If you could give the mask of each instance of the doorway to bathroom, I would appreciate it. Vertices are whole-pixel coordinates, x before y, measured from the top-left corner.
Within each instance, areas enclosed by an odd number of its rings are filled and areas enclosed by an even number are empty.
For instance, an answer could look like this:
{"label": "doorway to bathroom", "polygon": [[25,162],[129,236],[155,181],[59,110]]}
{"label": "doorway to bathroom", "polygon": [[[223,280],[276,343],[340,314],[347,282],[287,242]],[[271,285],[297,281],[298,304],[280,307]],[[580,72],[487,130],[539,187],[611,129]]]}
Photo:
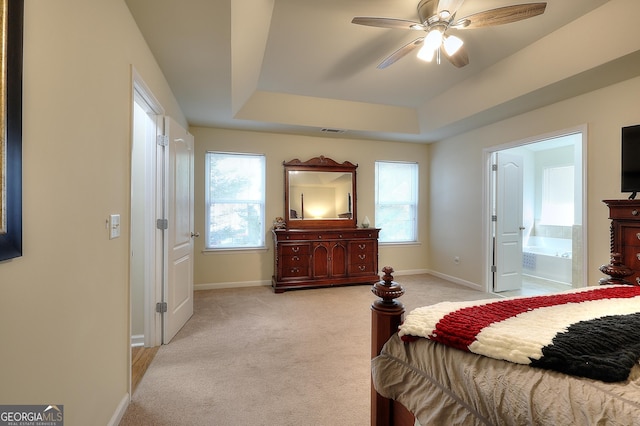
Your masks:
{"label": "doorway to bathroom", "polygon": [[491,255],[487,286],[491,291],[505,296],[544,294],[565,289],[584,286],[586,246],[585,228],[583,215],[586,195],[583,160],[587,129],[582,128],[489,149],[485,152],[488,166],[489,188],[489,251]]}

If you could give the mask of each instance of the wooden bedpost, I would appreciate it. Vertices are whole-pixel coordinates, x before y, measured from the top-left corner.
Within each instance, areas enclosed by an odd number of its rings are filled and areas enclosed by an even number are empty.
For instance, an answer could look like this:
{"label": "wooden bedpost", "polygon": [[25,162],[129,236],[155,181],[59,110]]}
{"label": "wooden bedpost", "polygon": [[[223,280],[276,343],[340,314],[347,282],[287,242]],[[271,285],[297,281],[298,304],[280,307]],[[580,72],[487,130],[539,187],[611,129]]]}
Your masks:
{"label": "wooden bedpost", "polygon": [[[403,319],[404,307],[401,302],[394,300],[404,294],[404,290],[401,285],[393,281],[393,276],[391,275],[394,271],[392,267],[388,266],[381,269],[384,273],[383,280],[373,285],[372,292],[380,298],[371,304],[372,316],[372,334],[371,357],[374,358],[379,354],[385,342],[396,332]],[[392,401],[379,395],[375,390],[372,382],[371,391],[371,422],[372,426],[376,426],[389,425],[393,424],[393,412]]]}

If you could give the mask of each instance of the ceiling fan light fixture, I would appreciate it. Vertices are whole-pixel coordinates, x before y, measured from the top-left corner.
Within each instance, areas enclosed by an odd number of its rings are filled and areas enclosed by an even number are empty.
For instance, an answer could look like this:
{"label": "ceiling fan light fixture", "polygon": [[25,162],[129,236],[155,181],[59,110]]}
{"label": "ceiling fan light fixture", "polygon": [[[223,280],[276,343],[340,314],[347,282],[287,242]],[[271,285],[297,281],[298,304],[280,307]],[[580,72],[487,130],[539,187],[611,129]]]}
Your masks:
{"label": "ceiling fan light fixture", "polygon": [[443,44],[445,49],[446,53],[450,56],[454,55],[462,46],[464,42],[459,38],[455,36],[447,36],[444,40]]}
{"label": "ceiling fan light fixture", "polygon": [[427,62],[431,62],[433,60],[436,49],[430,49],[425,43],[422,48],[418,51],[417,57],[422,60]]}
{"label": "ceiling fan light fixture", "polygon": [[442,43],[443,39],[443,33],[438,29],[431,29],[427,35],[424,40],[424,45],[423,49],[427,48],[428,49],[434,51],[438,49]]}
{"label": "ceiling fan light fixture", "polygon": [[424,40],[422,48],[418,51],[417,57],[422,60],[427,62],[431,62],[433,60],[435,52],[439,50],[443,40],[443,33],[439,29],[435,28],[430,30]]}

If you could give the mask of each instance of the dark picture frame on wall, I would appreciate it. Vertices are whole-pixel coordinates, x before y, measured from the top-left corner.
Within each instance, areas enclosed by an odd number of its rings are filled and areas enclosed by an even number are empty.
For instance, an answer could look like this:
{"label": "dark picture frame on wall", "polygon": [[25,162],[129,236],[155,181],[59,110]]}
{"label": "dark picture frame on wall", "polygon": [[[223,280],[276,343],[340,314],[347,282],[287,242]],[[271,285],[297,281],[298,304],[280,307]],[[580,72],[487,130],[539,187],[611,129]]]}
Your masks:
{"label": "dark picture frame on wall", "polygon": [[2,75],[0,82],[0,261],[22,256],[22,85],[23,51],[23,22],[24,0],[0,0],[0,71]]}

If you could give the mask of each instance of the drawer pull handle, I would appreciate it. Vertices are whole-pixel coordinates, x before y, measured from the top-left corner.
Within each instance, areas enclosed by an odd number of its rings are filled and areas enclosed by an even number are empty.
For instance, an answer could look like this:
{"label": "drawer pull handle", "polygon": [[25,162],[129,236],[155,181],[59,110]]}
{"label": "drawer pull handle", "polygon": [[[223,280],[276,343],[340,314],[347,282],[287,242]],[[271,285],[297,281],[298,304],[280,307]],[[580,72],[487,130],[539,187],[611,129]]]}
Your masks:
{"label": "drawer pull handle", "polygon": [[636,237],[640,240],[640,232],[638,233],[636,233]]}
{"label": "drawer pull handle", "polygon": [[298,261],[301,259],[297,256],[293,256],[292,259],[294,261]]}
{"label": "drawer pull handle", "polygon": [[639,286],[640,284],[640,278],[638,277],[636,277],[636,281]]}
{"label": "drawer pull handle", "polygon": [[637,209],[635,209],[631,212],[633,216],[637,216],[639,213]]}
{"label": "drawer pull handle", "polygon": [[299,272],[299,268],[295,267],[293,268],[291,268],[291,273],[297,273]]}
{"label": "drawer pull handle", "polygon": [[366,266],[360,265],[359,266],[360,271],[364,271],[366,270]]}
{"label": "drawer pull handle", "polygon": [[300,248],[298,247],[292,247],[292,251],[296,253],[299,252]]}
{"label": "drawer pull handle", "polygon": [[359,244],[359,246],[357,246],[361,249],[359,250],[364,250],[366,248],[366,244]]}
{"label": "drawer pull handle", "polygon": [[[359,254],[358,257],[362,260],[364,260],[366,258],[366,254]],[[640,257],[640,252],[639,255]]]}
{"label": "drawer pull handle", "polygon": [[640,259],[640,253],[636,253],[636,256],[639,261]]}

